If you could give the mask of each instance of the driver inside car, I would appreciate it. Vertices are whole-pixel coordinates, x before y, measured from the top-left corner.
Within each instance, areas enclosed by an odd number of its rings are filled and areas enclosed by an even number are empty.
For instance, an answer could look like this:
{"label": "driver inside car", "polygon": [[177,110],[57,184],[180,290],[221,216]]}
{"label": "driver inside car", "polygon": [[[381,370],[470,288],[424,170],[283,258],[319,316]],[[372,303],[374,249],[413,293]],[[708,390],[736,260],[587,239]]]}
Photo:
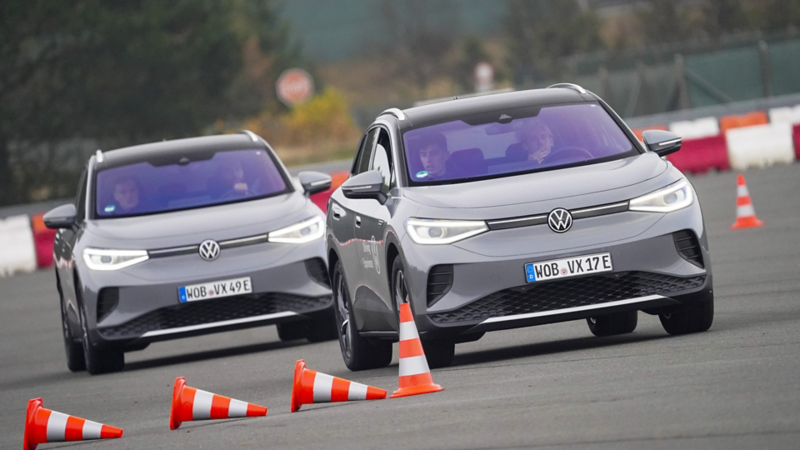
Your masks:
{"label": "driver inside car", "polygon": [[526,127],[519,131],[519,137],[521,146],[527,153],[527,161],[533,161],[539,166],[547,156],[551,154],[554,143],[553,138],[553,134],[548,126],[538,121],[534,121]]}
{"label": "driver inside car", "polygon": [[220,177],[223,187],[222,192],[220,197],[225,199],[240,198],[244,198],[253,195],[244,178],[244,169],[239,161],[232,160],[224,162],[220,170]]}

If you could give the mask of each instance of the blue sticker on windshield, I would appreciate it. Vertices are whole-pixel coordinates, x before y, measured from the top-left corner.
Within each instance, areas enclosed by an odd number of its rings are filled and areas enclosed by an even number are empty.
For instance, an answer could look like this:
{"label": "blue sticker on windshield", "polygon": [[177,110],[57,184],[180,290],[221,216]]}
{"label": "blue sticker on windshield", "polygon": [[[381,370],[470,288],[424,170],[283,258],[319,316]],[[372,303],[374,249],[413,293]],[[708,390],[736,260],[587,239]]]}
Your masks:
{"label": "blue sticker on windshield", "polygon": [[104,208],[104,210],[105,212],[110,213],[114,211],[115,209],[115,205],[109,205]]}
{"label": "blue sticker on windshield", "polygon": [[424,171],[420,171],[416,174],[416,178],[424,178],[428,176],[428,172],[423,170]]}

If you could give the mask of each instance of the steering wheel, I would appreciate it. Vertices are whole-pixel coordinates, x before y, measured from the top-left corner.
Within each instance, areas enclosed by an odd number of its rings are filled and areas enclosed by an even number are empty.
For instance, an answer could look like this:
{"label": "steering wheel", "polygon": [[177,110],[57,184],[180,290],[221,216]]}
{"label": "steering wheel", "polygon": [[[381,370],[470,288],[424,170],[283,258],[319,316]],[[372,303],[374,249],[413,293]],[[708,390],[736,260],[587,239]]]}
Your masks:
{"label": "steering wheel", "polygon": [[565,159],[576,159],[576,162],[592,159],[595,157],[589,151],[583,148],[575,146],[569,146],[558,149],[558,150],[547,155],[542,161],[541,165],[549,165]]}

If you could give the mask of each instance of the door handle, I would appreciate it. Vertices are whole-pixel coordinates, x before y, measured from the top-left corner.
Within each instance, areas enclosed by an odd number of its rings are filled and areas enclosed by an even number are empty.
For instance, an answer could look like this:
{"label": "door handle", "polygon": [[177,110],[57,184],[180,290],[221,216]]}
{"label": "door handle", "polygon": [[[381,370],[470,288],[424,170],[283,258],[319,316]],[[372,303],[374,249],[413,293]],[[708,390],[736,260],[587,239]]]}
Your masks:
{"label": "door handle", "polygon": [[383,226],[385,222],[384,221],[379,219],[377,223],[378,223],[379,226]]}
{"label": "door handle", "polygon": [[357,215],[356,214],[355,221],[355,226],[357,227],[361,227],[361,217]]}

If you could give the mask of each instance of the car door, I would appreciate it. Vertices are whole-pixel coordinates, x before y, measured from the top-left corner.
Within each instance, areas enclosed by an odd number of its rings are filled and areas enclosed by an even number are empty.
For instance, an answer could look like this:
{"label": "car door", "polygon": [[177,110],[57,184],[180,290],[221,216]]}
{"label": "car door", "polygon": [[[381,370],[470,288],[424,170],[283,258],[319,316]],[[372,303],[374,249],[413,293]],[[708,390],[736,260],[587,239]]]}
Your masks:
{"label": "car door", "polygon": [[[55,261],[63,296],[65,312],[71,324],[79,324],[78,308],[76,290],[79,288],[75,285],[74,268],[74,260],[80,256],[73,254],[74,245],[82,229],[82,225],[86,216],[86,198],[88,177],[86,169],[81,176],[75,202],[76,208],[76,217],[75,224],[71,227],[58,230],[55,237],[54,244]],[[76,328],[72,328],[73,336],[80,331]]]}
{"label": "car door", "polygon": [[373,199],[360,199],[354,209],[355,215],[355,237],[358,243],[356,249],[359,255],[362,275],[361,279],[362,285],[357,295],[367,309],[365,318],[363,331],[387,331],[395,329],[397,321],[391,299],[390,276],[391,267],[386,267],[386,248],[387,226],[390,216],[390,208],[398,199],[390,194],[396,186],[396,179],[393,168],[392,149],[388,131],[384,127],[379,126],[373,129],[378,130],[376,143],[373,149],[368,170],[379,170],[384,180],[382,191],[390,198],[383,204]]}
{"label": "car door", "polygon": [[[329,210],[329,224],[335,240],[335,246],[340,262],[344,268],[345,276],[349,290],[350,298],[355,302],[355,292],[361,283],[360,278],[361,274],[359,257],[356,248],[358,244],[355,240],[354,232],[355,220],[355,213],[354,209],[360,200],[348,199],[338,190],[331,198]],[[377,137],[377,130],[369,130],[362,138],[351,171],[352,176],[368,171],[372,151]]]}

